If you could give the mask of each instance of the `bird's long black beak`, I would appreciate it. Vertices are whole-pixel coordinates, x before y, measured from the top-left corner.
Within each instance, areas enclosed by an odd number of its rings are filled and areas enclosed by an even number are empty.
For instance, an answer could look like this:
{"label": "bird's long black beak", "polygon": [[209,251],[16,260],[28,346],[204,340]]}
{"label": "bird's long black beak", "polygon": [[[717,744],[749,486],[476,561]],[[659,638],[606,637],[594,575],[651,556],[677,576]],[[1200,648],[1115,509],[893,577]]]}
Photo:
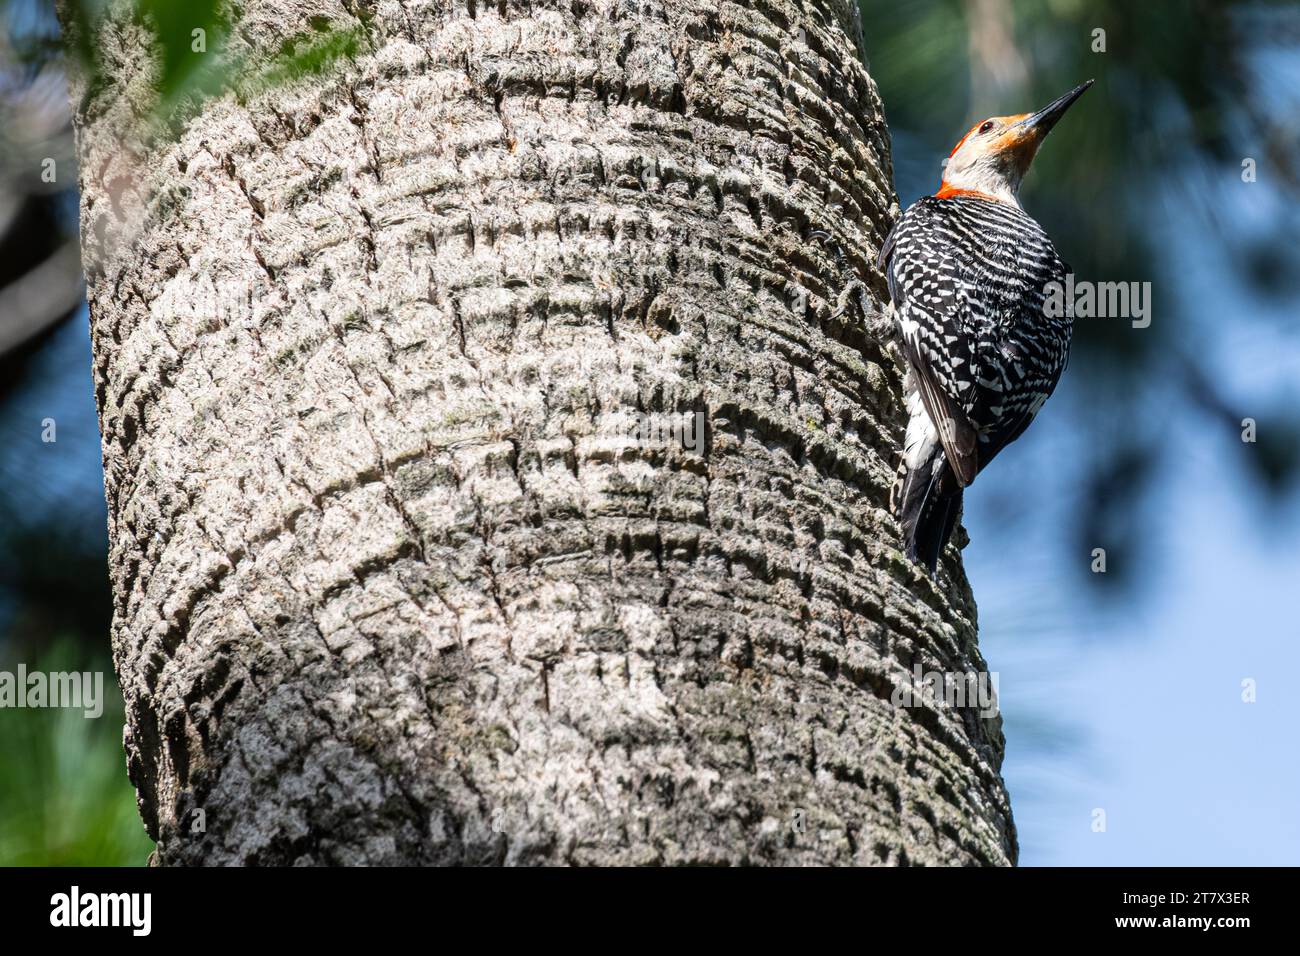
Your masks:
{"label": "bird's long black beak", "polygon": [[1020,125],[1028,132],[1032,131],[1039,140],[1046,135],[1070,107],[1095,81],[1090,79],[1064,94],[1043,108],[1020,121]]}

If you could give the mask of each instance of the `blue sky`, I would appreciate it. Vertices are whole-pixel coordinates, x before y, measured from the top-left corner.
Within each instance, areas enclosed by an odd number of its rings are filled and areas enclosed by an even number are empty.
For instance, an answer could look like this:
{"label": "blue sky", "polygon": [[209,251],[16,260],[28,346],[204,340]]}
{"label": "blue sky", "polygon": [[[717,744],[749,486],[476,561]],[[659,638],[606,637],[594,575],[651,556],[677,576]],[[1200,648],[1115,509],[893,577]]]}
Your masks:
{"label": "blue sky", "polygon": [[[1241,498],[1241,481],[1209,469],[1172,490],[1172,534],[1152,576],[1156,584],[1118,615],[1096,606],[1079,575],[1033,548],[1018,549],[989,526],[973,493],[967,516],[973,542],[964,555],[980,608],[981,646],[991,669],[998,671],[1008,745],[1004,774],[1012,795],[1025,865],[1091,865],[1294,864],[1300,861],[1300,824],[1296,813],[1300,779],[1292,692],[1300,661],[1293,605],[1300,578],[1300,554],[1284,542],[1267,540],[1252,506]],[[1242,703],[1242,678],[1256,680],[1257,702]],[[1092,830],[1093,808],[1106,811],[1106,832]]]}
{"label": "blue sky", "polygon": [[[999,672],[1008,743],[1004,774],[1012,795],[1025,865],[1252,865],[1300,863],[1300,754],[1292,694],[1300,669],[1300,630],[1294,605],[1300,590],[1300,501],[1263,497],[1243,459],[1256,447],[1186,409],[1158,408],[1147,413],[1170,416],[1162,437],[1175,451],[1155,483],[1160,493],[1141,513],[1151,524],[1152,545],[1124,597],[1104,601],[1087,579],[1091,554],[1068,541],[1069,486],[1062,476],[1074,457],[1089,453],[1071,423],[1088,401],[1069,371],[1060,391],[1019,444],[1007,450],[967,495],[966,522],[973,539],[964,556],[980,611],[981,645],[990,668]],[[1269,428],[1268,409],[1295,401],[1300,372],[1293,304],[1257,300],[1237,280],[1234,265],[1196,224],[1172,218],[1165,237],[1185,271],[1178,284],[1157,283],[1155,292],[1166,299],[1155,320],[1176,322],[1213,356],[1213,365],[1246,416]],[[1002,501],[1023,481],[1061,481],[1062,498],[1041,515],[1020,515],[1009,530]],[[1241,681],[1256,680],[1256,703],[1243,703]],[[1093,809],[1106,810],[1106,832],[1092,832]]]}

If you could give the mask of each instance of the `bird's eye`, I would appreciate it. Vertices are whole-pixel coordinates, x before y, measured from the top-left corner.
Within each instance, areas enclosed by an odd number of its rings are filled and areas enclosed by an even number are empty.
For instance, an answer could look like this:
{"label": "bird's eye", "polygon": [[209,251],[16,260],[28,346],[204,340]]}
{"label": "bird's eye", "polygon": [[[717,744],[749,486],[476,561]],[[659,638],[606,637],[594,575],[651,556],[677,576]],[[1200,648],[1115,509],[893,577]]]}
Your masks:
{"label": "bird's eye", "polygon": [[993,129],[994,125],[993,121],[989,120],[991,121],[986,121],[980,126],[979,131],[980,134],[986,133]]}

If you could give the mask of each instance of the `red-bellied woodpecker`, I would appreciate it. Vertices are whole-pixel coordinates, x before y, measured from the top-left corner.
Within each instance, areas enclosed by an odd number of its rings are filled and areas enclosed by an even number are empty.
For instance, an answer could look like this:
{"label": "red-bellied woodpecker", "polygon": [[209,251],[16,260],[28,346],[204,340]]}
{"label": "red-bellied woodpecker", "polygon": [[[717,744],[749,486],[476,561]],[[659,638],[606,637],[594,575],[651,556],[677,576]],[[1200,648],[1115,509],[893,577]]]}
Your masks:
{"label": "red-bellied woodpecker", "polygon": [[907,399],[909,419],[893,505],[904,531],[907,554],[933,571],[960,514],[963,490],[995,455],[1024,431],[1054,389],[1068,360],[1072,319],[1052,316],[1044,306],[1049,283],[1064,282],[1067,270],[1041,226],[1021,209],[1016,192],[1043,139],[1074,101],[1093,83],[1089,80],[1035,113],[987,119],[970,128],[947,160],[941,189],[910,206],[887,237],[878,261],[886,273],[894,315],[909,369]]}

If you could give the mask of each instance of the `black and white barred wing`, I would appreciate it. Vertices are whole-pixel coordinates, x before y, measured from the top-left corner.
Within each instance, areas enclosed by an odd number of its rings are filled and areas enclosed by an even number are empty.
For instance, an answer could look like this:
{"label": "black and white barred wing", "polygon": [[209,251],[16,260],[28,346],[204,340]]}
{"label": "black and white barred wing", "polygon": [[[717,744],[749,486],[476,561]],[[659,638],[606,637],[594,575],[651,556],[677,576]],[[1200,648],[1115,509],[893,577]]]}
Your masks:
{"label": "black and white barred wing", "polygon": [[952,245],[933,239],[934,224],[927,208],[918,203],[907,211],[886,240],[879,259],[885,268],[903,349],[915,385],[944,450],[949,465],[963,487],[972,483],[979,466],[978,432],[960,395],[969,388],[969,368],[973,356],[961,313],[966,309],[961,277],[966,270]]}
{"label": "black and white barred wing", "polygon": [[1019,210],[1013,210],[1022,227],[1012,242],[1003,231],[995,254],[982,261],[986,274],[977,285],[979,291],[971,305],[977,337],[973,362],[975,384],[970,408],[980,436],[980,469],[1025,431],[1057,386],[1068,360],[1072,323],[1068,317],[1051,315],[1045,306],[1047,290],[1052,283],[1063,285],[1068,270],[1039,225]]}
{"label": "black and white barred wing", "polygon": [[1064,280],[1065,267],[1039,225],[1015,206],[981,200],[926,198],[912,206],[897,225],[883,251],[903,347],[926,410],[938,433],[953,472],[964,487],[999,451],[1022,433],[1056,385],[1068,355],[1069,321],[1049,319],[1043,307],[1047,283]]}

